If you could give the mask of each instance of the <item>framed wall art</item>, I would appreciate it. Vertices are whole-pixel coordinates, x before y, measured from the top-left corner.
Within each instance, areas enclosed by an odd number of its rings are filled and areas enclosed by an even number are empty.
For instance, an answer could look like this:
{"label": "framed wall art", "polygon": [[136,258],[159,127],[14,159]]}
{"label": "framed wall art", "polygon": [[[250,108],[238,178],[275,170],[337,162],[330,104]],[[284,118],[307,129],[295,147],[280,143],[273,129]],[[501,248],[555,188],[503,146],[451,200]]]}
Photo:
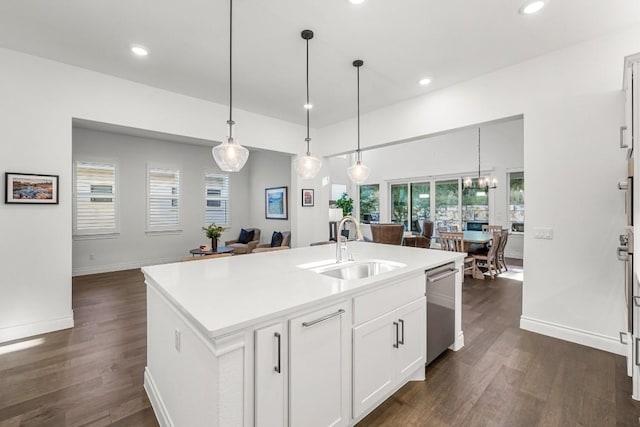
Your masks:
{"label": "framed wall art", "polygon": [[58,193],[59,195],[58,185],[59,175],[48,175],[5,172],[5,204],[58,204]]}
{"label": "framed wall art", "polygon": [[266,219],[288,220],[288,201],[287,186],[281,187],[265,188],[265,215]]}
{"label": "framed wall art", "polygon": [[305,207],[313,207],[314,205],[314,189],[302,189],[302,206]]}

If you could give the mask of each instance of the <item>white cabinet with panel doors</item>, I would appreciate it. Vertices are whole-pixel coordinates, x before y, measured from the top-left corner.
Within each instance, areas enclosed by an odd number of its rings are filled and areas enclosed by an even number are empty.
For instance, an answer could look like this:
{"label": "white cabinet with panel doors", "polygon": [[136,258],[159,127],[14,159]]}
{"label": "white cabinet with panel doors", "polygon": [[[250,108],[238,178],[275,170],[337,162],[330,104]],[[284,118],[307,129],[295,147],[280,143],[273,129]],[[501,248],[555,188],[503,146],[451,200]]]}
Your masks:
{"label": "white cabinet with panel doors", "polygon": [[424,366],[426,359],[426,299],[424,296],[397,309],[357,326],[353,330],[353,415],[356,419],[364,415],[397,388]]}

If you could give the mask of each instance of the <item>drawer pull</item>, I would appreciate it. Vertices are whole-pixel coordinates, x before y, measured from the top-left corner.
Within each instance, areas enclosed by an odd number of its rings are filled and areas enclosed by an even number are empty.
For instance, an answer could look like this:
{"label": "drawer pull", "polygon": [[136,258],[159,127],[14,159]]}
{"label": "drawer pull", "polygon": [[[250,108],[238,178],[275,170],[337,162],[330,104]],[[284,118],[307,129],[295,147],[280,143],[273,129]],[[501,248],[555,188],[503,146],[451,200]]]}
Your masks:
{"label": "drawer pull", "polygon": [[339,316],[345,313],[345,310],[341,309],[337,310],[339,311],[324,316],[315,320],[308,322],[304,322],[303,321],[302,326],[307,327],[309,327],[327,320],[334,317]]}
{"label": "drawer pull", "polygon": [[627,126],[620,126],[620,148],[628,148],[628,145],[625,144],[624,139],[624,133],[627,129]]}
{"label": "drawer pull", "polygon": [[635,364],[636,366],[640,366],[640,361],[638,360],[639,354],[639,348],[640,338],[635,338]]}
{"label": "drawer pull", "polygon": [[404,345],[404,325],[404,321],[403,319],[399,319],[399,323],[400,323],[402,327],[401,332],[401,339],[399,340],[399,344],[402,345]]}

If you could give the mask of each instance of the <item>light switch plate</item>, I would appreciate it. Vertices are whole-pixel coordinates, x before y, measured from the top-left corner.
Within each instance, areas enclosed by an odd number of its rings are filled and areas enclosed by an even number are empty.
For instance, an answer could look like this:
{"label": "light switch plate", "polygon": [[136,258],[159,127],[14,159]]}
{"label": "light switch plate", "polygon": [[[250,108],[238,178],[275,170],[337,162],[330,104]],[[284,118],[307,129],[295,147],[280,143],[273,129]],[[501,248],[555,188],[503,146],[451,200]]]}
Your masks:
{"label": "light switch plate", "polygon": [[549,240],[553,239],[553,228],[549,227],[534,227],[534,238],[539,239],[545,239]]}

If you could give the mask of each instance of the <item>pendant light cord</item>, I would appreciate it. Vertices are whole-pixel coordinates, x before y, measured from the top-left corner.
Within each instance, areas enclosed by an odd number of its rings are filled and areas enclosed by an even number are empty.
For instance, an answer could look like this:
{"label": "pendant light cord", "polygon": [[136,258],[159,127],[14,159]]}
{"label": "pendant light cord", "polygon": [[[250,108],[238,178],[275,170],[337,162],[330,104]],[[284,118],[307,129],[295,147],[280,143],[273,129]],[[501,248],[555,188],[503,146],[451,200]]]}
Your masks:
{"label": "pendant light cord", "polygon": [[360,66],[357,66],[357,122],[357,160],[359,161],[361,160],[360,145],[360,81],[359,74]]}
{"label": "pendant light cord", "polygon": [[480,151],[481,145],[480,140],[480,128],[478,128],[478,184],[480,187],[480,183],[481,165]]}
{"label": "pendant light cord", "polygon": [[232,126],[234,123],[232,119],[232,99],[233,101],[232,92],[232,57],[232,42],[233,26],[232,22],[233,6],[233,0],[229,0],[230,7],[229,12],[229,118],[228,122],[229,128],[229,138],[232,139]]}
{"label": "pendant light cord", "polygon": [[307,37],[306,42],[306,107],[307,129],[307,136],[305,140],[307,144],[307,155],[310,155],[310,117],[309,82],[309,40]]}

